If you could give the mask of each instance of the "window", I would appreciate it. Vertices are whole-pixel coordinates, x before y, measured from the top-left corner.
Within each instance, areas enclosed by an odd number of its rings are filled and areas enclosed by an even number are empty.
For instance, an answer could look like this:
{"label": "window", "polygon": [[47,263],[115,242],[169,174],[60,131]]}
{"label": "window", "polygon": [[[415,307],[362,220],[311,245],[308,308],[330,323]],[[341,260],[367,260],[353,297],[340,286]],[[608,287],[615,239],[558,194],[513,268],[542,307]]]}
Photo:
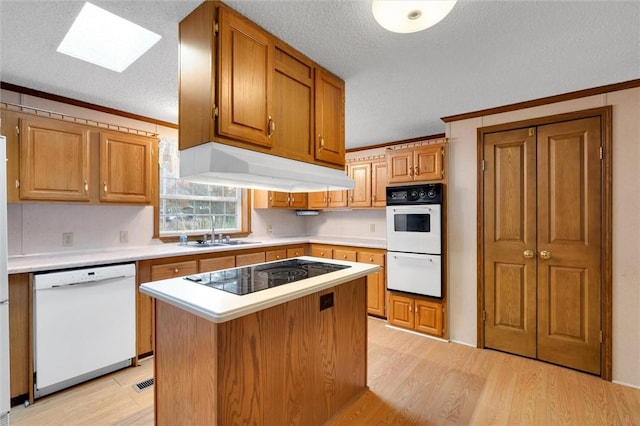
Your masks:
{"label": "window", "polygon": [[246,190],[239,188],[194,183],[179,179],[179,155],[177,140],[161,137],[159,147],[160,171],[159,230],[160,236],[176,235],[185,232],[189,234],[202,234],[206,232],[211,232],[213,218],[216,233],[231,234],[250,231],[247,228],[248,203],[245,202],[246,196]]}

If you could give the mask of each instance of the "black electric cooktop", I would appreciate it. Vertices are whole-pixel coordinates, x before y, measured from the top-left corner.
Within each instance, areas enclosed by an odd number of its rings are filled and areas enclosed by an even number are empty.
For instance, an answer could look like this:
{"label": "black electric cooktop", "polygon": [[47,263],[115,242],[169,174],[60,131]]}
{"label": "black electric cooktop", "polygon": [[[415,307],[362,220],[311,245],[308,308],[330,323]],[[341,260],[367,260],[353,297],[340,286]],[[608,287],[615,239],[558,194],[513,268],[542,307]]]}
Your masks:
{"label": "black electric cooktop", "polygon": [[227,270],[204,273],[185,277],[185,279],[204,285],[238,295],[243,295],[325,274],[351,267],[350,266],[298,259],[290,259],[266,264],[261,264]]}

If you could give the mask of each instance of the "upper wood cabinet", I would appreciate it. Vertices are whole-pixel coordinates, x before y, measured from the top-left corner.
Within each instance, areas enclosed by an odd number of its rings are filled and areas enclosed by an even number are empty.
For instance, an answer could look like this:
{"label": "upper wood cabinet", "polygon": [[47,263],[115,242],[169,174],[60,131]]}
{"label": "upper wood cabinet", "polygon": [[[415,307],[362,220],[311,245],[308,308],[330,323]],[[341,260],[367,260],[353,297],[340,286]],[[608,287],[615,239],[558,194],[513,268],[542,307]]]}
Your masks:
{"label": "upper wood cabinet", "polygon": [[345,150],[345,137],[344,133],[345,119],[345,86],[344,81],[326,71],[321,68],[317,67],[315,71],[315,130],[315,156],[316,160],[337,164],[344,164]]}
{"label": "upper wood cabinet", "polygon": [[85,126],[64,121],[33,117],[19,120],[19,132],[20,136],[19,149],[20,162],[19,173],[19,195],[21,199],[29,200],[90,201],[89,188],[90,184],[89,167],[90,163],[89,150],[90,144],[89,140],[90,130]]}
{"label": "upper wood cabinet", "polygon": [[179,23],[180,51],[179,148],[183,150],[194,146],[213,141],[293,159],[338,168],[344,167],[344,82],[322,69],[307,57],[219,1],[205,1]]}
{"label": "upper wood cabinet", "polygon": [[437,180],[443,179],[444,175],[443,161],[444,151],[444,147],[441,143],[410,148],[398,149],[391,149],[387,153],[388,183],[398,183]]}
{"label": "upper wood cabinet", "polygon": [[8,202],[28,201],[104,203],[137,204],[152,204],[158,174],[156,138],[139,134],[112,131],[76,122],[3,110],[3,123],[2,130],[7,136],[7,152]]}
{"label": "upper wood cabinet", "polygon": [[254,208],[279,208],[302,209],[307,208],[307,193],[291,193],[275,191],[257,190],[253,190],[253,204]]}
{"label": "upper wood cabinet", "polygon": [[347,163],[348,173],[355,183],[355,187],[348,191],[348,206],[355,208],[385,207],[386,203],[387,169],[386,159],[380,155],[380,158],[375,158],[350,161]]}
{"label": "upper wood cabinet", "polygon": [[273,52],[274,40],[272,36],[256,25],[225,7],[220,7],[218,23],[219,27],[219,69],[220,75],[218,121],[220,135],[268,147],[272,146],[270,137],[271,131],[270,117],[273,82]]}
{"label": "upper wood cabinet", "polygon": [[314,63],[281,41],[276,40],[275,47],[275,63],[273,101],[273,112],[271,116],[271,141],[282,156],[300,161],[313,162],[314,91]]}
{"label": "upper wood cabinet", "polygon": [[337,190],[333,191],[325,191],[308,193],[308,208],[311,209],[338,208],[347,206],[347,195],[348,191],[344,190]]}
{"label": "upper wood cabinet", "polygon": [[111,132],[100,132],[100,201],[105,202],[132,203],[148,204],[152,202],[153,182],[153,146],[150,138],[130,134]]}

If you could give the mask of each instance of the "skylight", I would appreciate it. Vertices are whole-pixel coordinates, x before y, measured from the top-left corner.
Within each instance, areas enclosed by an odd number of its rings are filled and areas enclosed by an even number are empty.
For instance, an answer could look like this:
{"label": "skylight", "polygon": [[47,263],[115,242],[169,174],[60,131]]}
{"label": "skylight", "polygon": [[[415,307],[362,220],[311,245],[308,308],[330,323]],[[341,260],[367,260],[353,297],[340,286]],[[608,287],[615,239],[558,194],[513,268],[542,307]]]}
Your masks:
{"label": "skylight", "polygon": [[160,40],[161,36],[88,2],[87,1],[57,49],[58,52],[119,72],[123,71],[156,43]]}

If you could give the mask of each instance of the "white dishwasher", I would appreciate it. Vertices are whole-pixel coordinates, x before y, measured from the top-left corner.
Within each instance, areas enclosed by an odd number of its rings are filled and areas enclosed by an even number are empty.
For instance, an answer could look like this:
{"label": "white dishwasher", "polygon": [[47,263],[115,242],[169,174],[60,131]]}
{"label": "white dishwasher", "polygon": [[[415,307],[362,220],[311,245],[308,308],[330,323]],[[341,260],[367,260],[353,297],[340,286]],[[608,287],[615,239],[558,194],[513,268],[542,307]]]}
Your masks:
{"label": "white dishwasher", "polygon": [[33,328],[34,352],[34,396],[38,398],[76,384],[131,365],[136,352],[136,292],[135,263],[38,274],[34,274],[34,324]]}

